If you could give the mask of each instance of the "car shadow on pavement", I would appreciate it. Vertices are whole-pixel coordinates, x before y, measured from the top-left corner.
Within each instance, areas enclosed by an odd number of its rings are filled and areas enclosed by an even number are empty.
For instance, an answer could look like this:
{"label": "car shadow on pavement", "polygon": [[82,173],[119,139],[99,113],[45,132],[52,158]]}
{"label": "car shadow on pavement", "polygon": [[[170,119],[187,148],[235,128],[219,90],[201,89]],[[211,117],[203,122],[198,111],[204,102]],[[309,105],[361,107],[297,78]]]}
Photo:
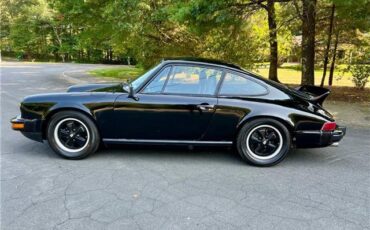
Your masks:
{"label": "car shadow on pavement", "polygon": [[[185,146],[160,146],[156,145],[152,146],[148,145],[114,145],[99,150],[90,157],[95,158],[118,158],[133,160],[141,160],[143,159],[153,161],[186,161],[207,162],[215,162],[230,163],[240,165],[246,165],[246,164],[239,155],[232,147],[194,147],[192,150]],[[328,153],[320,152],[321,149],[292,149],[289,153],[285,160],[280,163],[289,164],[316,163],[321,162],[328,157],[324,155]]]}
{"label": "car shadow on pavement", "polygon": [[186,146],[170,146],[148,145],[111,145],[107,147],[99,150],[90,157],[97,158],[120,158],[134,160],[138,160],[142,159],[156,161],[185,161],[192,160],[199,161],[226,162],[237,164],[245,164],[241,159],[239,155],[230,147],[198,147],[190,148]]}
{"label": "car shadow on pavement", "polygon": [[[186,146],[175,146],[143,145],[109,145],[111,146],[101,148],[95,153],[82,160],[100,160],[104,159],[115,160],[131,160],[136,161],[140,160],[149,161],[159,161],[176,162],[183,161],[206,162],[223,163],[241,165],[247,165],[241,158],[237,152],[231,147],[195,147],[191,149]],[[292,149],[286,158],[281,164],[293,164],[291,165],[306,163],[316,164],[324,161],[331,155],[335,154],[334,150],[320,149]],[[44,144],[38,143],[27,143],[25,150],[17,153],[30,155],[31,152],[34,158],[44,158],[61,159],[48,145],[46,141]]]}

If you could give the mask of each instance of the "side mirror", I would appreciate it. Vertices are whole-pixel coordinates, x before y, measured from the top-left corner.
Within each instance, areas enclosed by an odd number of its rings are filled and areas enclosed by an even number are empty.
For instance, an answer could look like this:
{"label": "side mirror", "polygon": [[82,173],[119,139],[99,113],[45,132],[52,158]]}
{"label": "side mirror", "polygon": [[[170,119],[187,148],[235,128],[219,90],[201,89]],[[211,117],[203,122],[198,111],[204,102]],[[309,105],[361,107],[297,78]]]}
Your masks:
{"label": "side mirror", "polygon": [[140,99],[137,97],[136,98],[135,91],[132,85],[130,83],[129,87],[128,98],[131,98],[137,101]]}

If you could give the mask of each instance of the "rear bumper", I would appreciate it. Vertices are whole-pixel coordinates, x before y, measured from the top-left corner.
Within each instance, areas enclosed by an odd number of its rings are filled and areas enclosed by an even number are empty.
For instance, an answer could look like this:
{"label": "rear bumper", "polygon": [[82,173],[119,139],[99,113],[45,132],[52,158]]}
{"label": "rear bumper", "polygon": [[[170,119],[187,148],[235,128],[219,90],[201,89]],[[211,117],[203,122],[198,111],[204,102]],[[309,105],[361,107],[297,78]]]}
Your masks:
{"label": "rear bumper", "polygon": [[13,130],[15,130],[19,131],[25,136],[30,139],[41,142],[43,142],[43,139],[41,129],[41,120],[35,119],[25,119],[20,117],[20,115],[16,117],[15,117],[10,121],[12,125]]}
{"label": "rear bumper", "polygon": [[295,136],[295,144],[297,148],[311,148],[322,147],[331,146],[329,145],[337,146],[339,142],[345,136],[346,132],[346,127],[341,126],[337,126],[337,128],[333,131],[328,132],[322,131],[315,131],[317,130],[311,131],[312,130],[304,131],[296,131]]}

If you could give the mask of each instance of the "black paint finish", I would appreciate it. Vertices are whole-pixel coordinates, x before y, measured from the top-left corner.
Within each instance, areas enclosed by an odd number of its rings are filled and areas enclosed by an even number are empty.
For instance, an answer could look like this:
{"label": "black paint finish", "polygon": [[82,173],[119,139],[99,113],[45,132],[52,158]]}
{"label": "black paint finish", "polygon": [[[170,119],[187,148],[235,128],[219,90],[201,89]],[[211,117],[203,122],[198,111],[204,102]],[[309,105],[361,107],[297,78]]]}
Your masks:
{"label": "black paint finish", "polygon": [[[137,99],[128,97],[128,86],[124,84],[99,84],[79,85],[70,87],[66,93],[41,94],[25,97],[21,104],[21,119],[33,124],[32,130],[23,131],[28,138],[27,132],[38,135],[44,138],[47,124],[52,115],[61,110],[75,110],[87,114],[96,123],[102,139],[117,140],[150,140],[155,143],[165,139],[169,142],[200,143],[217,143],[232,143],[242,125],[251,120],[262,117],[274,118],[284,123],[291,132],[293,140],[297,147],[319,147],[329,145],[331,140],[322,143],[316,140],[322,136],[310,135],[301,131],[315,131],[319,132],[324,122],[334,121],[332,116],[321,107],[322,97],[319,104],[314,97],[310,97],[303,93],[263,78],[234,66],[217,62],[213,63],[199,61],[193,60],[166,60],[159,64],[148,79],[135,89]],[[146,94],[140,93],[146,84],[164,67],[177,64],[186,65],[196,65],[216,68],[225,71],[236,72],[244,75],[265,87],[269,93],[259,96],[241,96],[237,97],[217,96]]]}

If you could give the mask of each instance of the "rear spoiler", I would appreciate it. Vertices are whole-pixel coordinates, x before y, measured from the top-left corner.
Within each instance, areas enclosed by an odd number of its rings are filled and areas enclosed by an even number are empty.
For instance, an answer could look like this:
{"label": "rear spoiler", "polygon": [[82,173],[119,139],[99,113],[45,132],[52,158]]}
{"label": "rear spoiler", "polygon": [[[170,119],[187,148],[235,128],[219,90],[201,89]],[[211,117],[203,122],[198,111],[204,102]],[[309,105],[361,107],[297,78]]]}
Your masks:
{"label": "rear spoiler", "polygon": [[297,88],[296,89],[307,94],[311,97],[310,100],[312,102],[321,105],[330,93],[330,90],[325,88],[316,86],[308,85],[304,85]]}

